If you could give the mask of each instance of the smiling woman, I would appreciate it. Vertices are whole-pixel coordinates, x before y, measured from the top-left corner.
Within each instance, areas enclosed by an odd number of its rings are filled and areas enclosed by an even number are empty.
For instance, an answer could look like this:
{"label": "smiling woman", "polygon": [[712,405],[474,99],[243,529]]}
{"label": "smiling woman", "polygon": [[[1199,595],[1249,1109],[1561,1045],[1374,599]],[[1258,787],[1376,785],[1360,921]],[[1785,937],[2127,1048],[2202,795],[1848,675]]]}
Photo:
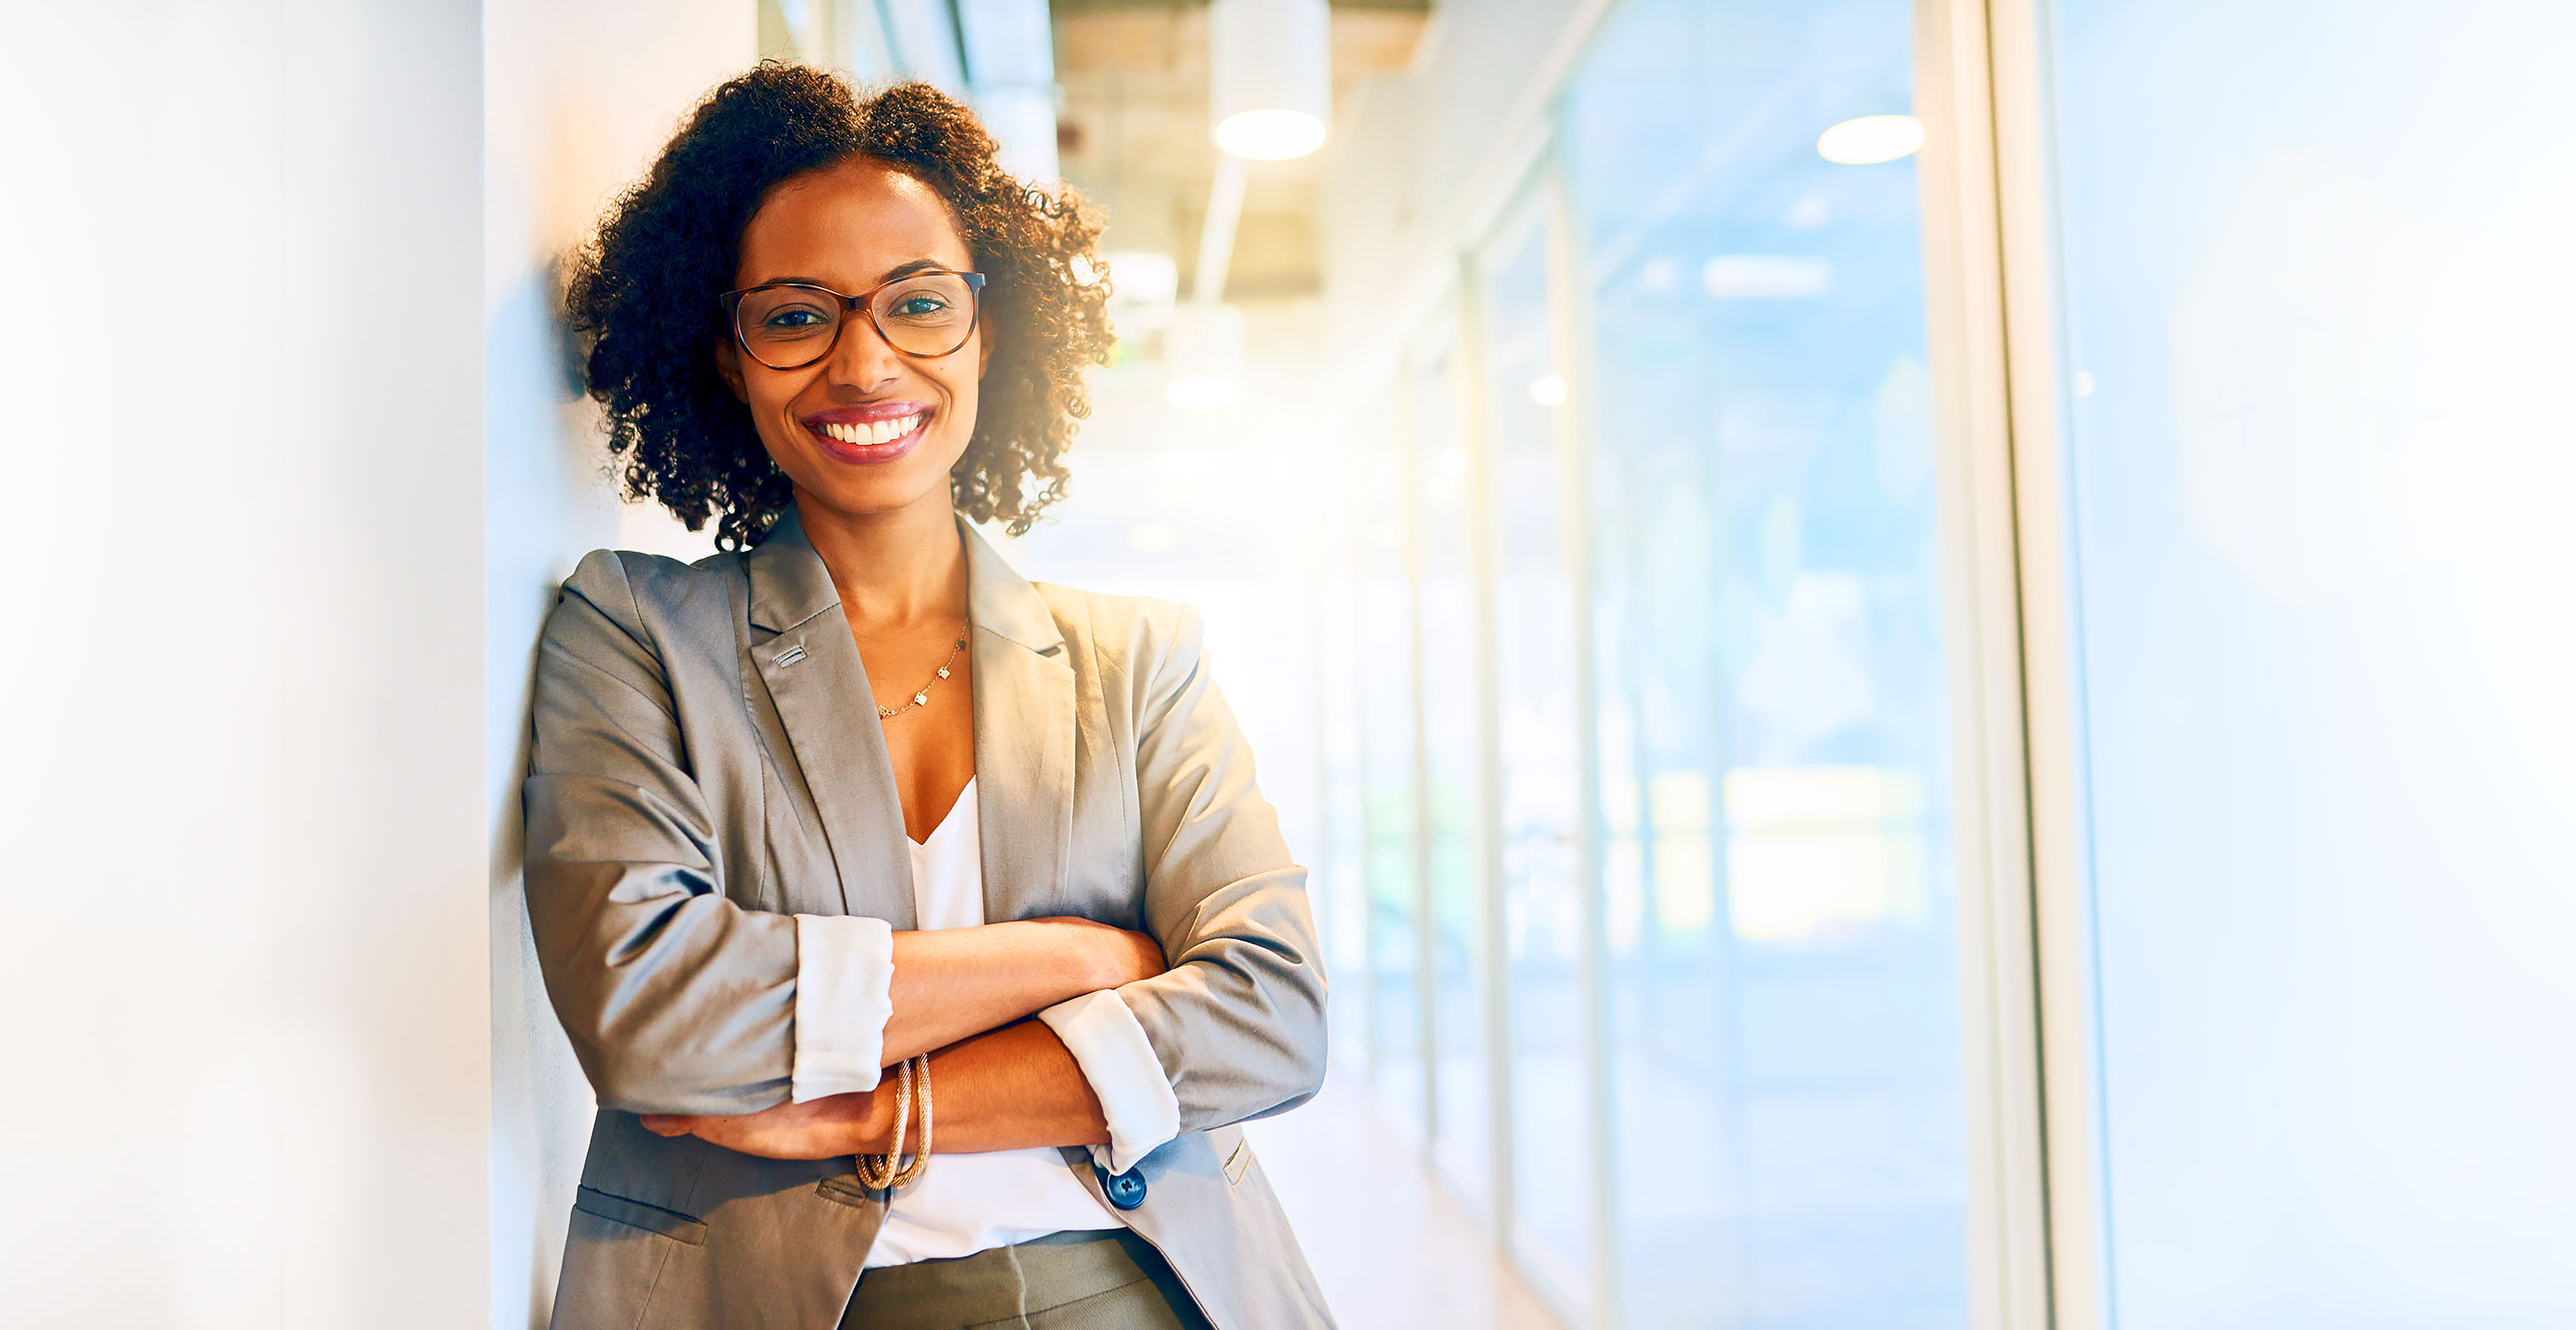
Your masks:
{"label": "smiling woman", "polygon": [[[588,342],[588,388],[607,408],[610,451],[622,459],[629,497],[659,500],[693,531],[716,519],[719,549],[748,549],[787,506],[792,474],[762,450],[730,357],[744,346],[724,334],[725,293],[792,279],[837,292],[864,292],[917,263],[976,273],[981,407],[949,460],[957,508],[977,521],[1002,521],[1019,535],[1061,494],[1067,474],[1059,459],[1088,408],[1082,367],[1106,360],[1112,340],[1105,316],[1110,274],[1092,251],[1101,227],[1077,193],[1033,190],[999,169],[993,141],[970,111],[926,84],[899,84],[863,101],[835,74],[770,63],[719,88],[684,126],[647,177],[604,221],[595,245],[576,261],[568,304],[573,331]],[[823,273],[812,266],[835,228],[882,239],[889,254],[903,247],[871,220],[884,209],[914,244],[947,247],[904,254],[885,270]],[[863,200],[813,186],[873,178],[877,186]],[[870,309],[883,338],[896,323]],[[754,213],[777,214],[755,230]]]}
{"label": "smiling woman", "polygon": [[718,88],[608,218],[573,283],[570,307],[629,487],[697,528],[715,518],[720,552],[696,563],[596,550],[567,581],[540,645],[526,803],[528,912],[548,995],[601,1102],[559,1283],[556,1329],[781,1325],[1315,1327],[1331,1319],[1237,1123],[1304,1103],[1323,1076],[1324,990],[1304,880],[1253,780],[1249,748],[1208,676],[1196,613],[1183,606],[1025,582],[974,531],[979,520],[1023,529],[1062,492],[1061,453],[1086,409],[1079,372],[1107,351],[1106,276],[1082,201],[1012,181],[974,115],[931,87],[903,84],[864,98],[825,72],[767,64]]}

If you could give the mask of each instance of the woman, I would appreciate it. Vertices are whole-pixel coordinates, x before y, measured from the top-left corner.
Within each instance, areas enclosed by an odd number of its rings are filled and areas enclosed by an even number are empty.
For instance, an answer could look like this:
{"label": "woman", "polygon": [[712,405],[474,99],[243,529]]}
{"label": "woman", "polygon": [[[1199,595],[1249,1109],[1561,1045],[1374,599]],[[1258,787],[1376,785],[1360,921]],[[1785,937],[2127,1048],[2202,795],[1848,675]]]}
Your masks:
{"label": "woman", "polygon": [[526,807],[528,903],[550,997],[601,1100],[555,1306],[557,1327],[1322,1326],[1330,1317],[1238,1123],[1303,1103],[1324,1071],[1324,983],[1303,882],[1253,781],[1246,743],[1207,676],[1195,613],[1171,604],[1032,585],[1006,567],[963,519],[1027,526],[1057,496],[1073,422],[1087,413],[1079,372],[1108,349],[1095,226],[1071,193],[1049,196],[1010,180],[971,114],[928,86],[900,85],[863,101],[833,75],[769,64],[717,88],[609,217],[572,283],[571,310],[628,484],[697,528],[713,516],[723,552],[694,563],[598,550],[569,579],[542,639]]}

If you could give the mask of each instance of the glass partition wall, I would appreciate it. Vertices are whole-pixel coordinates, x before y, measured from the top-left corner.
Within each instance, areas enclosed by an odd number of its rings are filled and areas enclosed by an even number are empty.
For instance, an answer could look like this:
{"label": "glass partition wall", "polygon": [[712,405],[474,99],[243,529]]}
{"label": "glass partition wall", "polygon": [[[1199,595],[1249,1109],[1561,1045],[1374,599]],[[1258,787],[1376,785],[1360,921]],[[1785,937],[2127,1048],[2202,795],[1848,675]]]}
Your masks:
{"label": "glass partition wall", "polygon": [[2576,1067],[2551,1021],[2576,1003],[2567,751],[2576,741],[2564,569],[2576,565],[2566,380],[2576,279],[2564,158],[2576,121],[2552,77],[2576,30],[2566,5],[2158,6],[2135,0],[1617,0],[1581,8],[1582,40],[1526,132],[1516,123],[1425,260],[1441,288],[1392,387],[1409,405],[1349,605],[1362,637],[1405,642],[1404,679],[1362,682],[1377,1071],[1389,1105],[1568,1326],[1772,1328],[2562,1325],[2576,1306],[2561,1260],[2576,1223],[2557,1125],[2576,1113]]}
{"label": "glass partition wall", "polygon": [[[1357,503],[1349,598],[1354,628],[1348,689],[1359,719],[1355,766],[1333,774],[1328,784],[1359,789],[1361,896],[1365,903],[1364,949],[1368,1031],[1365,1049],[1341,1048],[1345,1060],[1358,1052],[1390,1122],[1420,1132],[1428,1102],[1425,1022],[1428,1014],[1424,983],[1416,713],[1414,535],[1410,517],[1414,487],[1413,459],[1400,440],[1374,438],[1347,450]],[[1400,427],[1408,394],[1396,392]],[[1335,1006],[1350,984],[1335,983]]]}
{"label": "glass partition wall", "polygon": [[1500,909],[1493,919],[1507,1076],[1501,1102],[1509,1137],[1514,1250],[1528,1276],[1561,1305],[1580,1305],[1591,1297],[1593,1126],[1587,1082],[1584,965],[1586,867],[1579,857],[1579,735],[1587,722],[1579,689],[1572,524],[1566,468],[1575,462],[1560,414],[1574,404],[1561,366],[1550,267],[1553,221],[1544,178],[1476,256],[1474,276],[1485,465],[1480,483],[1492,526],[1482,542],[1493,609],[1492,693],[1486,729],[1494,822],[1490,895]]}
{"label": "glass partition wall", "polygon": [[1968,1325],[1967,1164],[1935,463],[1916,181],[1910,160],[1844,165],[1819,155],[1818,136],[1836,123],[1910,109],[1912,7],[1901,0],[1800,5],[1627,0],[1611,9],[1556,93],[1545,150],[1459,257],[1454,293],[1426,321],[1398,378],[1408,436],[1382,491],[1409,551],[1400,587],[1385,534],[1371,537],[1355,601],[1363,641],[1388,641],[1409,614],[1410,685],[1383,674],[1362,685],[1376,1074],[1387,1103],[1426,1135],[1429,1159],[1571,1326],[1951,1327]]}
{"label": "glass partition wall", "polygon": [[2576,357],[2576,198],[2567,169],[2576,109],[2563,92],[2576,8],[2530,0],[2459,6],[2405,0],[2327,7],[2053,0],[2043,4],[2055,153],[2047,171],[2058,337],[2067,627],[2084,851],[2077,878],[2092,924],[2090,970],[2102,1279],[2089,1313],[2115,1326],[2547,1327],[2576,1324],[2576,1156],[2563,1145],[2576,1112],[2576,964],[2576,817],[2576,630],[2569,629],[2576,457],[2566,366]]}

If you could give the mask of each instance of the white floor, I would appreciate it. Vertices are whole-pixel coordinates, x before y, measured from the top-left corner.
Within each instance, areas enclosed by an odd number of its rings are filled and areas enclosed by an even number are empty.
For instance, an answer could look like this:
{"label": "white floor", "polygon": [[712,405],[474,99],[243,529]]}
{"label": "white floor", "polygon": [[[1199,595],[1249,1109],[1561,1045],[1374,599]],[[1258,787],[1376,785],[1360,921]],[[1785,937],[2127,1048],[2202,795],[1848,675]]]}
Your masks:
{"label": "white floor", "polygon": [[1417,1151],[1380,1118],[1359,1074],[1337,1070],[1317,1098],[1285,1115],[1248,1124],[1246,1131],[1266,1175],[1280,1197],[1342,1330],[1564,1330],[1497,1255],[1493,1242],[1429,1176]]}

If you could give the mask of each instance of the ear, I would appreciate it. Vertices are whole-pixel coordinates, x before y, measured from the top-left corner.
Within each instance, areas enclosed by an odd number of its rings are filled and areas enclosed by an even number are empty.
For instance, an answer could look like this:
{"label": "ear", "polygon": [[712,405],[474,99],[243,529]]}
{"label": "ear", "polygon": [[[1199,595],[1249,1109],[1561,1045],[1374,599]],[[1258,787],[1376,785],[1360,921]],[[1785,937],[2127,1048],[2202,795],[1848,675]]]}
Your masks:
{"label": "ear", "polygon": [[992,340],[985,330],[979,326],[976,333],[979,357],[977,377],[979,383],[988,368],[992,347]]}
{"label": "ear", "polygon": [[730,339],[718,341],[712,348],[712,353],[719,375],[723,379],[737,399],[747,404],[748,397],[741,364],[739,348]]}

